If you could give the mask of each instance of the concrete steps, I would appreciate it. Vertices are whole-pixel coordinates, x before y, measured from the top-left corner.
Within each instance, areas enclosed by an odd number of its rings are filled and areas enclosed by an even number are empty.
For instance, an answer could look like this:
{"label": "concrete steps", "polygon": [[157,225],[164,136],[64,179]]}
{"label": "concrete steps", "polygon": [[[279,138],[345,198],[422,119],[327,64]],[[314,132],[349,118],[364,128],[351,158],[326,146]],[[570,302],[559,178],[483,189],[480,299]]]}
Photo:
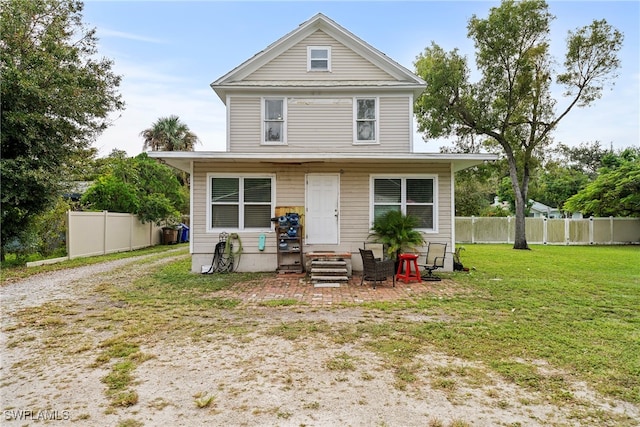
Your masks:
{"label": "concrete steps", "polygon": [[311,281],[315,287],[319,288],[324,287],[340,287],[341,284],[348,282],[350,275],[350,259],[346,260],[344,256],[328,253],[315,254],[307,254],[310,264],[308,269]]}

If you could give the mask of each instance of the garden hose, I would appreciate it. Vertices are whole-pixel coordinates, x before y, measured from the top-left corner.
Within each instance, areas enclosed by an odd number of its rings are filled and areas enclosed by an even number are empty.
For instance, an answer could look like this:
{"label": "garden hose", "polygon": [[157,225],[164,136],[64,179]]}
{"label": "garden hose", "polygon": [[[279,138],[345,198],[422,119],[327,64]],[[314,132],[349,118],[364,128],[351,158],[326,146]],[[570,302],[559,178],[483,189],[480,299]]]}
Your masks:
{"label": "garden hose", "polygon": [[[238,233],[230,233],[226,241],[225,248],[225,254],[228,259],[234,260],[229,271],[235,271],[238,267],[243,249],[240,237],[239,237]],[[232,240],[237,240],[237,248],[234,252],[233,248],[233,244]]]}

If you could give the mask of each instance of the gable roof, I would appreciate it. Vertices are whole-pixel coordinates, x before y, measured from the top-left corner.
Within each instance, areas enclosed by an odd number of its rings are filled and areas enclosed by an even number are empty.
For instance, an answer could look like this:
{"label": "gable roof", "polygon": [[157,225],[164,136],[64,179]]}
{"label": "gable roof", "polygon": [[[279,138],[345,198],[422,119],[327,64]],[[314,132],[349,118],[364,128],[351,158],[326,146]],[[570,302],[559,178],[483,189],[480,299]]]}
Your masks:
{"label": "gable roof", "polygon": [[[227,90],[231,88],[238,89],[246,88],[255,90],[256,82],[243,82],[243,79],[309,36],[315,32],[321,30],[384,71],[396,79],[395,82],[384,82],[368,81],[350,82],[324,81],[320,82],[311,80],[303,82],[288,82],[289,86],[309,88],[330,86],[334,88],[343,87],[380,87],[399,88],[413,90],[416,97],[425,89],[426,82],[409,70],[396,62],[380,51],[356,36],[323,14],[318,13],[295,29],[268,46],[240,65],[211,83],[211,87],[225,103]],[[283,82],[260,82],[259,85],[266,86],[281,86]]]}

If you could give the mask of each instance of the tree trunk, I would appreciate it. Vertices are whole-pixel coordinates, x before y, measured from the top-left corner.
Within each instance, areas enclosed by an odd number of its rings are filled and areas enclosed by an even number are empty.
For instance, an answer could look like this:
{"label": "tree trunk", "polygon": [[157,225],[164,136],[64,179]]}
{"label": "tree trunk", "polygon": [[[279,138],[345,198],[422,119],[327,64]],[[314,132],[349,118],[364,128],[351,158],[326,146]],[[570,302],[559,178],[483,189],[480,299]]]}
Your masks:
{"label": "tree trunk", "polygon": [[526,204],[522,196],[518,193],[516,193],[515,203],[516,207],[515,228],[514,249],[529,249],[526,239],[525,214],[525,210]]}
{"label": "tree trunk", "polygon": [[522,186],[519,182],[516,167],[516,161],[514,156],[510,155],[508,158],[508,162],[512,187],[514,192],[516,213],[515,218],[515,228],[514,249],[529,249],[526,239],[525,214],[527,200],[528,180],[528,170],[523,171],[523,181]]}

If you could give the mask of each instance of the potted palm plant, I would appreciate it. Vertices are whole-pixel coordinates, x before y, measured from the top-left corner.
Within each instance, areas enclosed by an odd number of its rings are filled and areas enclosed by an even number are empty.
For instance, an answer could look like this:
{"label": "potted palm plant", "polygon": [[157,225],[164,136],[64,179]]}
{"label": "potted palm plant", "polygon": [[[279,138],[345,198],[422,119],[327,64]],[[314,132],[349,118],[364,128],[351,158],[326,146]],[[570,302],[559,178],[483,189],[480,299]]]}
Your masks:
{"label": "potted palm plant", "polygon": [[416,228],[419,223],[418,218],[410,215],[405,215],[399,211],[393,210],[387,212],[383,215],[376,218],[372,227],[370,235],[376,243],[382,243],[386,249],[387,254],[391,259],[398,260],[398,255],[403,252],[415,251],[417,247],[424,245],[424,240],[422,235]]}

